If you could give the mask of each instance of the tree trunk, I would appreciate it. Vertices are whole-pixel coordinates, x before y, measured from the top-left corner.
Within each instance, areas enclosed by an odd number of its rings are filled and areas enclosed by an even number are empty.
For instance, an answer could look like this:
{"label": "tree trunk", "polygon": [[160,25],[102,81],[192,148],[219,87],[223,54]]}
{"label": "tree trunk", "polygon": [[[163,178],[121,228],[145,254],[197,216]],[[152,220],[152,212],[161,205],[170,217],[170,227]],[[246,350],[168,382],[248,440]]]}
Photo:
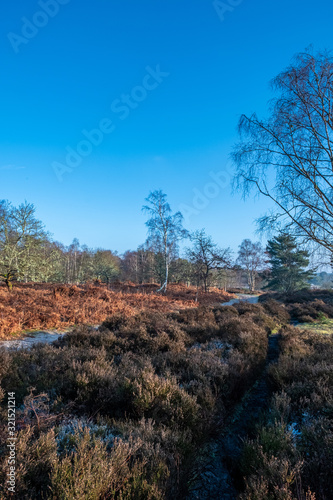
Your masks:
{"label": "tree trunk", "polygon": [[157,293],[161,292],[166,293],[167,289],[168,277],[169,270],[168,253],[167,248],[167,244],[165,243],[164,253],[165,263],[165,280],[161,287],[157,290]]}
{"label": "tree trunk", "polygon": [[13,287],[12,282],[12,277],[8,274],[5,279],[5,283],[9,292],[12,292]]}

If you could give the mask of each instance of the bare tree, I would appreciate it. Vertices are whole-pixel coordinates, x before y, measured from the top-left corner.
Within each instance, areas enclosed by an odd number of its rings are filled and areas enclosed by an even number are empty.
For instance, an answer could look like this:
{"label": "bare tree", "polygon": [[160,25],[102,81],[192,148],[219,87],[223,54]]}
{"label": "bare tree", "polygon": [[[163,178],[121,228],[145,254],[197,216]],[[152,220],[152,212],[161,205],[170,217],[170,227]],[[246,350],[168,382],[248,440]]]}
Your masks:
{"label": "bare tree", "polygon": [[246,274],[249,288],[252,293],[255,290],[256,280],[259,271],[263,270],[266,261],[265,254],[264,250],[259,242],[253,242],[248,239],[244,239],[239,248],[237,262],[244,270]]}
{"label": "bare tree", "polygon": [[138,284],[139,277],[138,260],[138,254],[136,251],[132,251],[128,250],[123,255],[121,261],[121,281],[130,281]]}
{"label": "bare tree", "polygon": [[170,263],[172,256],[176,256],[177,244],[179,240],[187,237],[188,233],[183,227],[183,215],[179,212],[173,213],[167,200],[167,196],[160,190],[152,191],[146,199],[148,205],[143,206],[142,210],[150,216],[146,224],[148,228],[148,237],[153,246],[162,254],[164,263],[164,273],[165,279],[158,292],[165,291],[166,293],[168,280]]}
{"label": "bare tree", "polygon": [[171,278],[173,282],[186,284],[188,287],[191,283],[191,279],[193,275],[193,267],[191,263],[186,259],[182,258],[178,258],[171,263],[170,272]]}
{"label": "bare tree", "polygon": [[78,239],[74,238],[71,244],[68,248],[67,252],[68,256],[68,281],[71,283],[78,283],[79,279],[78,280],[79,272],[78,266],[81,252],[80,251],[80,244]]}
{"label": "bare tree", "polygon": [[244,195],[248,195],[252,186],[256,187],[258,192],[274,201],[278,212],[269,214],[259,220],[259,226],[262,230],[272,226],[283,228],[295,237],[299,237],[305,242],[314,242],[332,253],[333,249],[333,60],[330,54],[325,52],[314,55],[309,50],[296,56],[292,65],[274,79],[272,83],[273,90],[277,91],[277,97],[271,102],[269,118],[261,119],[255,114],[241,117],[239,124],[241,142],[235,146],[233,157],[238,169],[235,185],[243,190]]}
{"label": "bare tree", "polygon": [[229,248],[225,249],[221,249],[215,244],[210,236],[207,236],[204,229],[201,230],[194,232],[191,236],[191,241],[194,243],[192,248],[187,249],[187,254],[188,258],[193,265],[197,279],[198,286],[202,281],[206,293],[209,289],[213,272],[214,271],[228,268],[231,264],[231,252]]}

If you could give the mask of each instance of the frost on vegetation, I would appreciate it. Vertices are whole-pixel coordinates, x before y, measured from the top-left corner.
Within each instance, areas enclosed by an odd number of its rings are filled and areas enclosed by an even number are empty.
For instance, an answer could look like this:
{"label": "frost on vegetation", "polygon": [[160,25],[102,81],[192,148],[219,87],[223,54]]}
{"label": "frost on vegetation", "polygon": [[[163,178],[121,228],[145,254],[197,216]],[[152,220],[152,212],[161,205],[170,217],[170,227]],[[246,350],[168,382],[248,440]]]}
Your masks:
{"label": "frost on vegetation", "polygon": [[289,424],[288,428],[288,432],[290,435],[293,442],[294,443],[296,442],[299,437],[300,439],[301,433],[301,432],[297,427],[297,423],[293,422],[294,423]]}
{"label": "frost on vegetation", "polygon": [[233,346],[230,344],[226,342],[222,342],[221,340],[216,339],[205,343],[200,343],[198,342],[192,345],[188,350],[190,351],[195,350],[199,350],[207,352],[214,351],[221,351],[221,355],[224,355],[229,353],[233,350]]}
{"label": "frost on vegetation", "polygon": [[87,431],[90,435],[91,439],[98,439],[104,443],[108,449],[112,448],[114,441],[117,437],[106,425],[93,423],[83,418],[81,419],[74,418],[73,420],[62,423],[57,430],[56,435],[56,440],[59,452],[67,451],[68,452],[72,452],[76,450],[78,442]]}
{"label": "frost on vegetation", "polygon": [[305,411],[302,414],[302,423],[305,424],[309,424],[311,420],[311,416],[309,412]]}

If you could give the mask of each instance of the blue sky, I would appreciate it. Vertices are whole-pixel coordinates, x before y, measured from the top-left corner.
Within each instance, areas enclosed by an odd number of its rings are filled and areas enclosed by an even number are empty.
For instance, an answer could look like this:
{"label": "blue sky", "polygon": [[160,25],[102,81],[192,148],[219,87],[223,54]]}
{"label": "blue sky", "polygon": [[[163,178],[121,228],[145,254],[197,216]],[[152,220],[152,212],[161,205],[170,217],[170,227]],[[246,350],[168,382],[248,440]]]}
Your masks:
{"label": "blue sky", "polygon": [[[333,48],[332,16],[333,5],[330,1],[242,0],[225,0],[230,8],[221,20],[211,0],[141,0],[97,0],[93,2],[74,0],[18,0],[1,2],[0,45],[2,55],[0,145],[1,197],[17,204],[25,199],[35,204],[38,216],[57,240],[69,244],[74,237],[92,247],[111,248],[120,252],[137,247],[146,238],[145,217],[140,210],[150,190],[161,189],[167,193],[172,209],[185,211],[187,228],[191,230],[205,228],[221,246],[236,248],[244,238],[256,238],[254,220],[270,208],[264,199],[242,201],[240,194],[232,194],[230,180],[233,174],[228,155],[237,138],[236,125],[241,114],[255,111],[264,115],[270,94],[268,82],[288,65],[293,55],[311,44],[317,49]],[[78,148],[82,154],[75,167],[66,160],[66,154]],[[216,176],[224,181],[216,183]]]}

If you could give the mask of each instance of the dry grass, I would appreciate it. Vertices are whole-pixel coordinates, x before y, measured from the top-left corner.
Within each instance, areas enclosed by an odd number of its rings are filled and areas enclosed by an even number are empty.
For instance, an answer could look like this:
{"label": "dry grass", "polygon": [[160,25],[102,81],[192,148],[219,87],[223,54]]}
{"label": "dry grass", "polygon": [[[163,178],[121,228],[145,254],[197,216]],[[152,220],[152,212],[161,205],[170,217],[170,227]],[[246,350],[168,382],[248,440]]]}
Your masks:
{"label": "dry grass", "polygon": [[144,310],[158,310],[162,312],[168,312],[180,310],[186,308],[195,308],[201,304],[210,304],[219,303],[229,300],[232,296],[220,290],[213,290],[208,293],[199,292],[196,303],[196,288],[179,285],[170,285],[167,295],[156,294],[157,285],[147,285],[137,286],[129,284],[125,285],[115,285],[112,291],[102,286],[93,285],[77,286],[37,284],[16,284],[12,293],[8,293],[4,286],[0,286],[0,337],[5,338],[11,334],[27,330],[53,328],[62,328],[73,325],[86,324],[100,324],[108,317],[117,314],[127,317]]}

